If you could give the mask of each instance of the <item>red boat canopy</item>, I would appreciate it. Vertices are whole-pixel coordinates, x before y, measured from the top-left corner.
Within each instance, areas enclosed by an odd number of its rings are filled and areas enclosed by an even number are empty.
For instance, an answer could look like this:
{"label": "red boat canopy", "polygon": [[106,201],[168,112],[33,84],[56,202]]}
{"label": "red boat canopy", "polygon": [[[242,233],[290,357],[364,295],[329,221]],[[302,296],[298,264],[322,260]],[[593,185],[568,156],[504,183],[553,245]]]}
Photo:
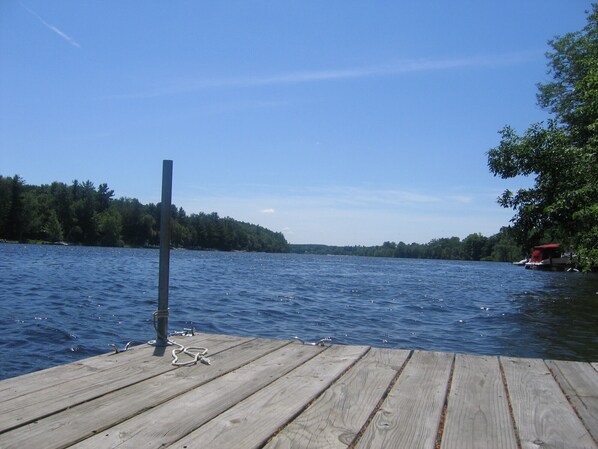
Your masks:
{"label": "red boat canopy", "polygon": [[558,244],[547,244],[545,245],[540,245],[533,248],[535,249],[560,249],[560,245]]}
{"label": "red boat canopy", "polygon": [[531,256],[531,262],[540,262],[545,259],[553,257],[560,257],[560,245],[556,244],[547,244],[545,245],[540,245],[533,248]]}

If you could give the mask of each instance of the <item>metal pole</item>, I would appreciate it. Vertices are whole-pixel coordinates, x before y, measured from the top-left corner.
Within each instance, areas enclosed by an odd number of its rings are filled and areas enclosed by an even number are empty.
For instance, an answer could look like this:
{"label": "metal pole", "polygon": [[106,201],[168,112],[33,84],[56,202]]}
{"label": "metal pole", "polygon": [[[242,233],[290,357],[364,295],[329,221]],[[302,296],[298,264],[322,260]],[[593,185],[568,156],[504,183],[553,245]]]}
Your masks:
{"label": "metal pole", "polygon": [[168,304],[169,282],[170,239],[171,235],[170,230],[171,218],[172,184],[173,160],[163,160],[162,186],[160,236],[159,284],[158,311],[156,316],[157,318],[157,329],[156,346],[164,346],[168,345]]}

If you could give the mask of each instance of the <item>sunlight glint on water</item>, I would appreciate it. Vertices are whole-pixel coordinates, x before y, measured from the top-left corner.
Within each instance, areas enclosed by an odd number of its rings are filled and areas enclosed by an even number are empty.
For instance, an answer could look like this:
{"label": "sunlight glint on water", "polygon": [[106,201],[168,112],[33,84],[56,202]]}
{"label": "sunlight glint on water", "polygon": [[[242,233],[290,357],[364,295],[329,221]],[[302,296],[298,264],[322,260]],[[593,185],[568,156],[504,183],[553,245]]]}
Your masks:
{"label": "sunlight glint on water", "polygon": [[[312,342],[331,335],[334,343],[472,353],[598,361],[598,275],[532,272],[509,264],[422,260],[270,254],[175,251],[171,252],[170,329],[175,330],[194,325],[199,331],[287,339],[297,336]],[[0,379],[110,351],[108,344],[141,343],[155,337],[151,317],[157,306],[158,251],[150,250],[0,244],[0,323],[4,339],[0,343]]]}

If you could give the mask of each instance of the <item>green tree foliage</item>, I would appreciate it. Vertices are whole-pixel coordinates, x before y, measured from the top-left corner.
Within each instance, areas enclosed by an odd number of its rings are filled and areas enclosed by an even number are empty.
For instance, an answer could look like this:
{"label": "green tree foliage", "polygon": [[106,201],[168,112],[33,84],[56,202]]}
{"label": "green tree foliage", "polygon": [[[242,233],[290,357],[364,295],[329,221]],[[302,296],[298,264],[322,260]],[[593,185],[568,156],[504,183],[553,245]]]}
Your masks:
{"label": "green tree foliage", "polygon": [[[19,240],[44,240],[52,242],[64,240],[72,244],[115,246],[155,246],[159,245],[160,204],[142,204],[137,199],[127,198],[112,199],[114,194],[105,183],[96,188],[90,180],[82,183],[76,180],[70,185],[58,182],[40,186],[26,185],[20,176],[8,177],[0,176],[0,239]],[[524,255],[517,245],[511,228],[504,228],[495,236],[485,237],[480,234],[472,234],[461,240],[457,237],[434,239],[425,244],[385,241],[382,245],[370,247],[360,246],[289,245],[283,235],[257,225],[241,222],[228,217],[222,218],[216,213],[200,213],[188,215],[184,210],[173,205],[171,209],[171,242],[173,246],[191,249],[212,249],[226,251],[296,252],[302,253],[384,257],[465,260],[480,260],[513,261],[522,259]]]}
{"label": "green tree foliage", "polygon": [[26,224],[25,219],[24,196],[24,181],[16,174],[10,181],[8,193],[7,209],[4,230],[7,239],[22,240]]}
{"label": "green tree foliage", "polygon": [[99,237],[99,243],[103,246],[122,246],[121,236],[122,224],[122,219],[118,211],[114,208],[108,207],[96,215],[97,228]]}
{"label": "green tree foliage", "polygon": [[11,196],[12,180],[6,177],[0,176],[0,233],[6,235],[7,231],[9,212],[11,205]]}
{"label": "green tree foliage", "polygon": [[489,258],[490,260],[501,261],[516,261],[521,260],[529,254],[527,254],[528,248],[523,252],[513,236],[513,232],[512,228],[502,228],[500,232],[488,239],[488,246],[491,252]]}
{"label": "green tree foliage", "polygon": [[556,240],[563,245],[572,247],[580,256],[582,267],[586,269],[598,268],[598,55],[598,5],[594,4],[583,30],[550,40],[552,51],[547,53],[549,72],[552,76],[552,82],[538,85],[538,104],[553,116],[546,124],[533,124],[520,136],[508,125],[501,132],[500,145],[488,152],[488,165],[492,173],[505,179],[520,176],[535,176],[533,187],[512,192],[507,189],[499,199],[499,204],[516,212],[513,222],[514,236],[518,243],[528,247],[551,240]]}
{"label": "green tree foliage", "polygon": [[505,227],[498,233],[490,237],[485,237],[478,233],[469,235],[463,241],[457,237],[433,239],[427,244],[385,242],[379,246],[337,246],[301,244],[290,245],[291,252],[307,254],[338,255],[424,259],[465,260],[479,260],[508,262],[517,261],[523,259],[524,253],[512,237],[512,229]]}
{"label": "green tree foliage", "polygon": [[[23,241],[30,240],[44,240],[54,242],[64,240],[73,244],[113,246],[155,246],[159,245],[160,205],[153,204],[143,205],[136,199],[127,198],[113,199],[114,191],[109,189],[107,184],[101,184],[96,188],[91,181],[80,182],[75,180],[69,185],[58,182],[40,186],[26,185],[22,178],[16,175],[12,178],[0,176],[0,239]],[[260,226],[237,221],[231,218],[221,218],[215,213],[207,214],[203,213],[187,215],[184,208],[171,207],[171,244],[176,247],[196,249],[205,249],[277,252],[289,252],[288,243],[282,234],[273,232]]]}
{"label": "green tree foliage", "polygon": [[54,242],[58,242],[63,240],[63,230],[59,220],[55,211],[51,210],[48,218],[45,224],[44,231],[46,235],[47,240]]}
{"label": "green tree foliage", "polygon": [[484,255],[488,253],[486,246],[488,239],[479,233],[469,234],[462,242],[464,251],[463,254],[465,260],[470,260],[477,261],[481,260]]}

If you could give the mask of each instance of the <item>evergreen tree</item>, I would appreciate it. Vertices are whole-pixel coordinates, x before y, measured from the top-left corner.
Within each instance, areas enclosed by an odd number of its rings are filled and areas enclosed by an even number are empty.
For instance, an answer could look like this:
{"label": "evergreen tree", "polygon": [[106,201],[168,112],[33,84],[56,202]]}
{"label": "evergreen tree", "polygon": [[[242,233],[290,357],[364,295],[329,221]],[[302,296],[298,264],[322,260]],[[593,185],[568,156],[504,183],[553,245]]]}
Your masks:
{"label": "evergreen tree", "polygon": [[12,178],[12,181],[10,187],[10,201],[5,226],[5,233],[7,239],[19,241],[23,239],[25,229],[24,212],[24,180],[17,175]]}

